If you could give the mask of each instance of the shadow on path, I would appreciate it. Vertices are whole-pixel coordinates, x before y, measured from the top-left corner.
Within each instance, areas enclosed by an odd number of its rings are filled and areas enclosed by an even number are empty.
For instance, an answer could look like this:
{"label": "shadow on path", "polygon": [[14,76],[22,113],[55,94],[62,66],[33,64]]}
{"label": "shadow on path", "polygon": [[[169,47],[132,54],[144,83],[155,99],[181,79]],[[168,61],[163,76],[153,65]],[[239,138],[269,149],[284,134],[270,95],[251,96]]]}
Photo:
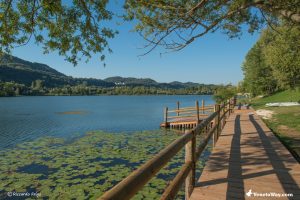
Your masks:
{"label": "shadow on path", "polygon": [[[231,117],[227,122],[217,143],[205,166],[203,173],[197,182],[194,191],[193,200],[204,199],[216,199],[220,196],[220,199],[249,199],[246,195],[247,190],[252,187],[258,191],[269,192],[277,192],[269,190],[276,189],[288,194],[292,193],[295,197],[285,197],[292,199],[300,199],[300,189],[297,183],[299,176],[297,161],[292,158],[287,150],[278,142],[276,137],[268,137],[269,131],[264,130],[263,123],[256,119],[257,116],[250,113],[236,113],[236,115]],[[276,151],[280,147],[280,154]],[[263,181],[265,177],[268,182]]]}
{"label": "shadow on path", "polygon": [[[236,147],[240,147],[241,136],[240,115],[237,115],[235,119],[234,128],[234,136],[232,137],[230,153],[228,170],[228,174],[227,178],[228,182],[226,195],[226,199],[232,199],[232,195],[234,194],[238,194],[238,196],[242,199],[244,199],[244,185],[242,176],[241,155],[241,149],[239,148],[234,148]],[[236,179],[233,182],[232,179]]]}
{"label": "shadow on path", "polygon": [[249,115],[250,120],[256,129],[261,140],[263,146],[268,156],[275,173],[282,186],[282,187],[286,193],[294,193],[297,191],[299,192],[300,190],[297,184],[291,175],[288,173],[289,169],[285,167],[284,163],[281,161],[280,157],[276,152],[274,148],[266,135],[264,131],[257,121],[255,119],[253,115]]}

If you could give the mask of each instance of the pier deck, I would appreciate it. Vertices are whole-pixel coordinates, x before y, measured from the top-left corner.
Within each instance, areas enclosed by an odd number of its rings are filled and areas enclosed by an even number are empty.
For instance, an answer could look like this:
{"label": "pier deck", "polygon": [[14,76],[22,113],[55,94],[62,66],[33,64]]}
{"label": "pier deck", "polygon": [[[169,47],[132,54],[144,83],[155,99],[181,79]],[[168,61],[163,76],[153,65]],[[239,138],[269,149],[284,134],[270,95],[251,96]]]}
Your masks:
{"label": "pier deck", "polygon": [[160,127],[166,128],[177,129],[190,129],[194,128],[205,119],[212,113],[216,110],[214,105],[205,105],[204,100],[202,100],[202,104],[203,105],[199,106],[199,102],[197,100],[194,107],[184,107],[180,108],[179,106],[179,102],[177,102],[177,108],[172,110],[169,110],[167,106],[164,111],[164,120],[160,125]]}
{"label": "pier deck", "polygon": [[[183,118],[178,118],[174,120],[170,121],[166,123],[165,122],[161,123],[160,127],[164,127],[164,128],[168,127],[174,129],[172,128],[179,129],[188,128],[190,129],[196,127],[198,123],[200,123],[206,118],[199,118],[199,122],[198,119],[195,117],[181,117]],[[207,114],[206,116],[208,116]]]}

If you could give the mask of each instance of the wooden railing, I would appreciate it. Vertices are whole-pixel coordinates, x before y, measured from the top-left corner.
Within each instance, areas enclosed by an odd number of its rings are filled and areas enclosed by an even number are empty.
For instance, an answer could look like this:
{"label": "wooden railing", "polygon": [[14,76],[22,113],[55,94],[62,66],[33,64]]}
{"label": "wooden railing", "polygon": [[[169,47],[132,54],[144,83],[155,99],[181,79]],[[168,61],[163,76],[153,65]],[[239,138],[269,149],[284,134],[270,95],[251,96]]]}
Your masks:
{"label": "wooden railing", "polygon": [[214,105],[205,105],[205,101],[203,100],[202,99],[202,104],[203,105],[199,106],[199,102],[197,100],[194,107],[186,107],[180,108],[180,103],[181,102],[177,101],[177,108],[173,110],[169,110],[169,108],[167,107],[165,107],[164,114],[164,123],[167,123],[171,121],[175,121],[177,119],[181,119],[181,120],[193,118],[198,121],[202,118],[205,118],[214,111]]}
{"label": "wooden railing", "polygon": [[[163,200],[171,200],[175,198],[181,186],[185,181],[185,193],[186,199],[189,199],[195,185],[195,181],[196,162],[212,137],[213,145],[214,146],[225,123],[226,118],[231,113],[233,108],[232,101],[229,101],[220,105],[215,105],[215,111],[193,129],[185,131],[185,133],[162,150],[155,156],[153,158],[137,169],[98,199],[103,200],[127,200],[134,196],[138,191],[142,189],[145,184],[158,173],[160,169],[164,167],[184,146],[185,148],[185,162],[178,173],[165,190],[160,199]],[[204,131],[207,133],[204,139],[201,140],[200,144],[196,147],[196,136]],[[210,126],[213,121],[213,127]]]}

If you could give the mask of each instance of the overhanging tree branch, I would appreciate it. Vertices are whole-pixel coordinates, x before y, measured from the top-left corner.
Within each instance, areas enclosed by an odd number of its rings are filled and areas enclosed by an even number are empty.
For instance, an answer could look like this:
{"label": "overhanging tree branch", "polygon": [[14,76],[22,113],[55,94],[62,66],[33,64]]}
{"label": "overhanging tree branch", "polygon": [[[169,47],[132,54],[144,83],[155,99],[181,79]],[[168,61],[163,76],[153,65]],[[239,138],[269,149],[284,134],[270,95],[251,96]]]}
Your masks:
{"label": "overhanging tree branch", "polygon": [[[249,27],[249,33],[260,29],[265,22],[271,26],[276,25],[275,21],[269,21],[267,17],[271,16],[278,19],[282,16],[289,20],[294,22],[298,20],[298,16],[297,12],[300,8],[298,0],[285,1],[281,0],[254,0],[250,1],[230,0],[222,0],[176,1],[177,9],[174,9],[173,3],[161,0],[155,1],[138,0],[140,1],[127,0],[127,11],[133,18],[138,20],[138,28],[148,43],[154,46],[148,45],[151,49],[142,55],[146,55],[158,46],[162,46],[168,50],[180,50],[187,46],[198,38],[203,36],[208,33],[221,29],[227,33],[231,37],[236,37],[242,32],[241,25],[246,23]],[[251,9],[258,9],[264,12],[261,16],[257,16]]]}

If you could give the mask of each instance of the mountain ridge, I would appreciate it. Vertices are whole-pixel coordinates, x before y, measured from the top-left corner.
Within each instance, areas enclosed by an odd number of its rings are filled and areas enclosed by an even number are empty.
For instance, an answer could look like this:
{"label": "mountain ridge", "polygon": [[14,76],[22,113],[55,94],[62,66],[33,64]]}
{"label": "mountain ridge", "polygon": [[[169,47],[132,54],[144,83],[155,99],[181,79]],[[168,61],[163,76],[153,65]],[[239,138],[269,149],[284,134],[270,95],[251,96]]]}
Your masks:
{"label": "mountain ridge", "polygon": [[103,87],[126,86],[133,86],[131,87],[139,86],[174,89],[181,89],[185,88],[201,86],[206,85],[215,85],[213,84],[203,84],[188,82],[183,83],[178,81],[174,81],[169,83],[161,83],[154,80],[150,78],[145,78],[125,77],[117,76],[109,77],[104,79],[86,78],[75,78],[64,74],[56,70],[45,64],[41,63],[27,61],[17,57],[9,55],[5,55],[0,58],[0,81],[5,82],[11,82],[11,81],[29,86],[36,80],[43,80],[46,87],[61,87],[65,85],[75,86],[83,83],[87,85]]}

